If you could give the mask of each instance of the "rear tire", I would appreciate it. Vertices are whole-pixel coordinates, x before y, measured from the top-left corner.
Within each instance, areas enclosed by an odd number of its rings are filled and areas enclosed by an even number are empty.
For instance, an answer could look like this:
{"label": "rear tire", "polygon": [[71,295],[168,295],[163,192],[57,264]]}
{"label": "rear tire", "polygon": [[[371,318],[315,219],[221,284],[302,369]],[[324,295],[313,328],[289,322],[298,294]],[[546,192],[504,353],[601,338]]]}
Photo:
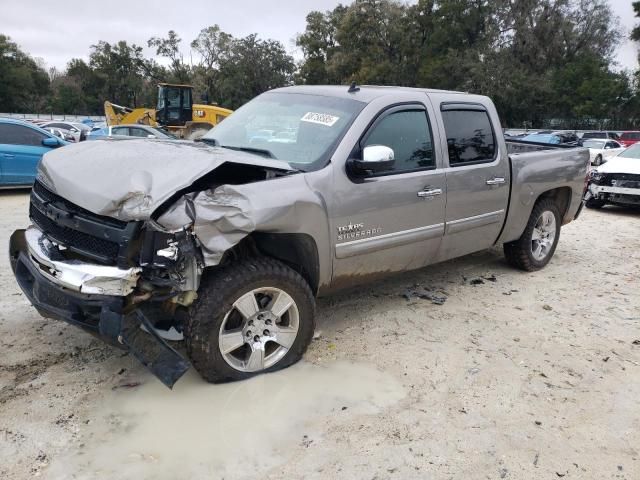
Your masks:
{"label": "rear tire", "polygon": [[600,209],[607,203],[603,200],[594,198],[591,198],[585,202],[585,206],[590,209]]}
{"label": "rear tire", "polygon": [[265,257],[247,259],[227,265],[203,277],[197,299],[191,307],[185,335],[187,351],[193,365],[205,380],[214,383],[245,379],[260,373],[276,371],[287,367],[301,359],[313,336],[315,325],[315,300],[309,285],[300,274],[277,260]]}
{"label": "rear tire", "polygon": [[540,270],[549,263],[555,252],[560,235],[561,215],[557,205],[552,199],[543,199],[536,203],[524,231],[518,240],[504,244],[504,253],[509,264],[521,270],[530,271]]}

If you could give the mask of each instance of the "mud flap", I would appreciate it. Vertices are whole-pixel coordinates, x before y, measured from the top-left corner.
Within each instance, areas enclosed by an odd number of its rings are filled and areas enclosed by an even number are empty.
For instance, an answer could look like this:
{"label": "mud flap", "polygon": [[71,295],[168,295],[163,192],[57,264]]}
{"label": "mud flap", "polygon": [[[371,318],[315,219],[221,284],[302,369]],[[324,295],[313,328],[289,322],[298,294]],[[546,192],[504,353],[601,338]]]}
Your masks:
{"label": "mud flap", "polygon": [[[171,389],[180,377],[190,368],[190,364],[183,356],[170,346],[155,331],[152,324],[140,310],[136,311],[122,317],[122,327],[119,341],[124,344],[131,353],[163,383]],[[147,333],[140,328],[141,324],[146,327]]]}

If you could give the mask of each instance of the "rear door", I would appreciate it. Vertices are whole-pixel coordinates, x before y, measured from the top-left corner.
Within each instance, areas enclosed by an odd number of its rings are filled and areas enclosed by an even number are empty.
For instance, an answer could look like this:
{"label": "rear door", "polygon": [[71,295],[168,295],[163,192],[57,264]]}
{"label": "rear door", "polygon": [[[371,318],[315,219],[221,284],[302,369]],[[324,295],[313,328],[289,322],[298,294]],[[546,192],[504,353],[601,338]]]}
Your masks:
{"label": "rear door", "polygon": [[445,234],[438,257],[440,261],[491,247],[497,239],[503,226],[508,205],[510,178],[509,162],[505,142],[499,142],[496,133],[499,123],[495,109],[490,110],[481,102],[453,102],[445,100],[437,103],[437,108],[440,112],[447,152],[446,165],[445,169],[447,189],[445,220]]}
{"label": "rear door", "polygon": [[424,95],[415,94],[414,101],[376,107],[370,125],[355,146],[351,156],[359,158],[364,147],[371,145],[384,145],[394,150],[395,164],[386,171],[357,178],[345,170],[334,172],[335,192],[330,212],[335,246],[334,287],[344,286],[378,274],[420,267],[432,260],[439,246],[444,230],[445,178],[439,146],[433,139],[432,113]]}
{"label": "rear door", "polygon": [[43,154],[50,150],[43,146],[42,141],[48,136],[38,130],[23,125],[7,123],[0,123],[0,169],[2,173],[2,182],[6,185],[31,185],[35,178],[37,165]]}

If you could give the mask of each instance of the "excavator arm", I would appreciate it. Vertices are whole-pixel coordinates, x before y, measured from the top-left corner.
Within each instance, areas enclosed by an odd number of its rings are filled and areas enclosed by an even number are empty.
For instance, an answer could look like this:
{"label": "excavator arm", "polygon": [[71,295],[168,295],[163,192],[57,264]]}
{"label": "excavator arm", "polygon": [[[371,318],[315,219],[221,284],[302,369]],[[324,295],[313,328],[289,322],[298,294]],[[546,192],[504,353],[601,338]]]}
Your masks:
{"label": "excavator arm", "polygon": [[111,126],[123,124],[143,124],[153,126],[158,126],[156,119],[156,112],[154,109],[142,108],[136,108],[134,109],[115,104],[105,100],[104,108],[107,126]]}

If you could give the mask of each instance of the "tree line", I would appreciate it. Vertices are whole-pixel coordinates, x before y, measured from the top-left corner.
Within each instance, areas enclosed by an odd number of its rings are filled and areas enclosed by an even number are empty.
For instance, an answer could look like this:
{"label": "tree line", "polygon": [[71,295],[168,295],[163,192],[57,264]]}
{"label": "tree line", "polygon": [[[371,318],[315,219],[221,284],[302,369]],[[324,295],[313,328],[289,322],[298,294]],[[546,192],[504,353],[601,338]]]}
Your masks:
{"label": "tree line", "polygon": [[[206,91],[210,100],[233,110],[265,90],[291,84],[347,84],[352,81],[364,84],[399,85],[455,90],[489,95],[496,104],[504,125],[513,127],[588,128],[631,128],[640,126],[640,100],[638,96],[638,72],[616,71],[613,56],[622,38],[620,26],[607,0],[420,0],[412,5],[390,0],[356,0],[348,5],[339,5],[331,11],[313,11],[306,16],[306,28],[295,39],[303,57],[296,62],[279,41],[260,39],[256,34],[237,38],[214,25],[203,29],[188,45],[190,54],[185,59],[183,41],[175,30],[146,42],[156,55],[147,59],[142,47],[123,40],[112,44],[101,40],[92,46],[87,60],[71,59],[63,71],[45,70],[43,63],[23,52],[9,37],[0,34],[0,112],[48,111],[64,114],[101,114],[104,100],[127,106],[153,106],[156,99],[156,83],[163,82],[192,83],[196,101]],[[632,32],[633,39],[640,40],[640,30]],[[635,11],[640,13],[640,2],[634,2]]]}

